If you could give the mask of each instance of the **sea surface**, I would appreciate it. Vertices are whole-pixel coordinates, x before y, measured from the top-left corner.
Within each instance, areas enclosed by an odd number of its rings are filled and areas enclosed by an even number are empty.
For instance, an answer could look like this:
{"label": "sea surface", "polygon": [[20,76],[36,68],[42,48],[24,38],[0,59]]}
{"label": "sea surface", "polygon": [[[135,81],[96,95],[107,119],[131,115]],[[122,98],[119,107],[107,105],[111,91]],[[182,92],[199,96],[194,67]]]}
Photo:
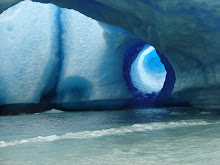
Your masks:
{"label": "sea surface", "polygon": [[173,109],[149,109],[127,110],[75,112],[63,112],[55,109],[43,113],[31,114],[24,114],[13,116],[0,116],[0,165],[32,165],[37,164],[41,165],[45,164],[78,165],[82,164],[107,165],[117,164],[122,165],[126,165],[133,164],[137,165],[156,164],[177,164],[220,165],[220,113],[213,112],[199,111],[192,109],[183,108],[179,110]]}

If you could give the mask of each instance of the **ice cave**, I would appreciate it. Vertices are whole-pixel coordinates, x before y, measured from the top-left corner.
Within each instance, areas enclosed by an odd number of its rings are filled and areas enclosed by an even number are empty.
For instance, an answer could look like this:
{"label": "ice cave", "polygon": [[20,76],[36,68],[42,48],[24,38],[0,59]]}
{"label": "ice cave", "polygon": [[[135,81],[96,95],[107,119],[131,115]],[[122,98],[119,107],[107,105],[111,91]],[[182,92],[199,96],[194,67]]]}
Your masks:
{"label": "ice cave", "polygon": [[[39,111],[54,107],[64,110],[117,109],[138,107],[183,105],[201,108],[215,108],[219,106],[220,98],[220,45],[220,10],[218,1],[190,0],[173,2],[167,1],[129,0],[129,3],[124,0],[75,0],[71,1],[67,0],[60,1],[54,0],[2,0],[0,4],[0,102],[1,114]],[[14,106],[20,107],[14,110]]]}

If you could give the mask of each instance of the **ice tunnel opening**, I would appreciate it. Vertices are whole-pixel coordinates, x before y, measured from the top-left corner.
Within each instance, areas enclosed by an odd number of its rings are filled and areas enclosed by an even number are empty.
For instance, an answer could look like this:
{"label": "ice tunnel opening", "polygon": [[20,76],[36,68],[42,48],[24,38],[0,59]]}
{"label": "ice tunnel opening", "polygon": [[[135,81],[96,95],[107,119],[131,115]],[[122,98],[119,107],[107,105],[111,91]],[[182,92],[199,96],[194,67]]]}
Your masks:
{"label": "ice tunnel opening", "polygon": [[148,98],[150,95],[155,96],[153,95],[158,95],[163,87],[165,81],[166,75],[166,71],[164,66],[160,60],[160,58],[157,54],[155,48],[152,46],[146,45],[143,49],[138,55],[134,62],[132,63],[130,73],[132,83],[143,95],[148,94]]}
{"label": "ice tunnel opening", "polygon": [[161,53],[152,46],[142,42],[134,45],[126,52],[124,60],[124,64],[123,68],[125,81],[130,92],[136,100],[141,100],[149,102],[153,102],[156,100],[164,100],[170,97],[174,86],[175,80],[175,74],[172,66],[164,54]]}

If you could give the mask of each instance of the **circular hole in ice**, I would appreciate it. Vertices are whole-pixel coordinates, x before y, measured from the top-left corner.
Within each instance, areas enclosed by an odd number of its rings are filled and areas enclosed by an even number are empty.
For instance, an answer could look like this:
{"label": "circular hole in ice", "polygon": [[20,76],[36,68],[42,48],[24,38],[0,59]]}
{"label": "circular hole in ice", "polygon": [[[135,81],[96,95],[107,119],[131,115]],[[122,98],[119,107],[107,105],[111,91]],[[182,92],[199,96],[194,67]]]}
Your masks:
{"label": "circular hole in ice", "polygon": [[144,42],[139,42],[129,48],[126,52],[124,57],[123,70],[123,75],[128,89],[133,96],[135,100],[144,100],[149,102],[160,101],[165,100],[171,97],[171,94],[173,90],[176,78],[175,77],[175,73],[173,68],[167,57],[158,50],[155,50],[155,48],[149,45]]}
{"label": "circular hole in ice", "polygon": [[152,46],[146,45],[137,56],[133,63],[131,65],[130,73],[131,81],[134,87],[139,90],[139,92],[143,94],[154,95],[154,96],[159,94],[164,85],[164,83],[166,79],[166,75],[167,73],[163,63],[161,61],[154,47]]}

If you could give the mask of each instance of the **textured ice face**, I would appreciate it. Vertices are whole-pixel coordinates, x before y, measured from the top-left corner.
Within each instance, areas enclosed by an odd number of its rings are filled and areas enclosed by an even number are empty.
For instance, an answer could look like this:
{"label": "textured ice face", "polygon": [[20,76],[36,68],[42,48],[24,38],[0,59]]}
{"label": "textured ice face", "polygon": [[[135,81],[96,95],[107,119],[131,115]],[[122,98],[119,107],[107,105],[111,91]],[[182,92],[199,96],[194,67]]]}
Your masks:
{"label": "textured ice face", "polygon": [[135,88],[136,88],[142,92],[140,93],[147,94],[154,94],[152,93],[158,94],[161,90],[163,87],[166,77],[166,71],[164,66],[161,62],[160,59],[155,50],[154,47],[150,46],[145,46],[141,52],[139,54],[131,66],[130,74],[132,82]]}
{"label": "textured ice face", "polygon": [[38,103],[43,100],[48,102],[48,96],[50,96],[49,101],[53,99],[53,103],[59,103],[79,101],[101,100],[110,99],[127,99],[133,97],[128,90],[123,75],[123,60],[124,54],[130,46],[141,40],[119,28],[104,24],[96,21],[74,10],[60,9],[53,5],[45,5],[28,1],[24,1],[6,11],[0,15],[0,64],[0,104],[25,103]]}
{"label": "textured ice face", "polygon": [[[112,99],[122,99],[132,97],[127,89],[126,84],[123,78],[123,57],[126,50],[133,44],[139,41],[137,38],[118,28],[98,22],[74,10],[70,10],[62,9],[60,17],[62,28],[62,51],[63,55],[62,68],[60,72],[60,77],[57,90],[57,102],[65,102],[78,101]],[[65,83],[71,80],[71,83]]]}
{"label": "textured ice face", "polygon": [[56,74],[55,70],[58,59],[57,55],[58,51],[58,26],[56,16],[58,11],[56,6],[50,5],[43,5],[39,3],[34,3],[27,1],[19,4],[9,9],[0,15],[0,104],[23,103],[38,103],[44,93],[50,90],[55,85],[54,81]]}
{"label": "textured ice face", "polygon": [[153,46],[168,58],[174,69],[176,77],[175,88],[174,86],[173,94],[181,97],[181,100],[185,99],[194,105],[210,104],[211,105],[215,104],[219,106],[220,76],[220,58],[219,54],[220,50],[220,1],[218,0],[163,0],[80,0],[71,1],[67,0],[59,1],[53,0],[34,0],[47,3],[50,2],[66,8],[72,8],[100,21],[120,27],[144,40],[147,43]]}
{"label": "textured ice face", "polygon": [[[53,3],[61,7],[69,8],[77,10],[99,21],[120,27],[144,40],[144,41],[153,46],[167,57],[175,70],[176,80],[175,87],[172,93],[181,97],[181,99],[185,99],[195,105],[199,105],[203,102],[214,104],[219,104],[220,78],[220,58],[219,54],[220,50],[220,23],[220,1],[214,0],[170,0],[166,1],[158,0],[105,0],[76,0],[72,1],[68,0],[64,0],[60,1],[56,0],[33,0],[36,1],[46,3]],[[0,2],[0,11],[2,11],[20,0],[4,0]]]}

